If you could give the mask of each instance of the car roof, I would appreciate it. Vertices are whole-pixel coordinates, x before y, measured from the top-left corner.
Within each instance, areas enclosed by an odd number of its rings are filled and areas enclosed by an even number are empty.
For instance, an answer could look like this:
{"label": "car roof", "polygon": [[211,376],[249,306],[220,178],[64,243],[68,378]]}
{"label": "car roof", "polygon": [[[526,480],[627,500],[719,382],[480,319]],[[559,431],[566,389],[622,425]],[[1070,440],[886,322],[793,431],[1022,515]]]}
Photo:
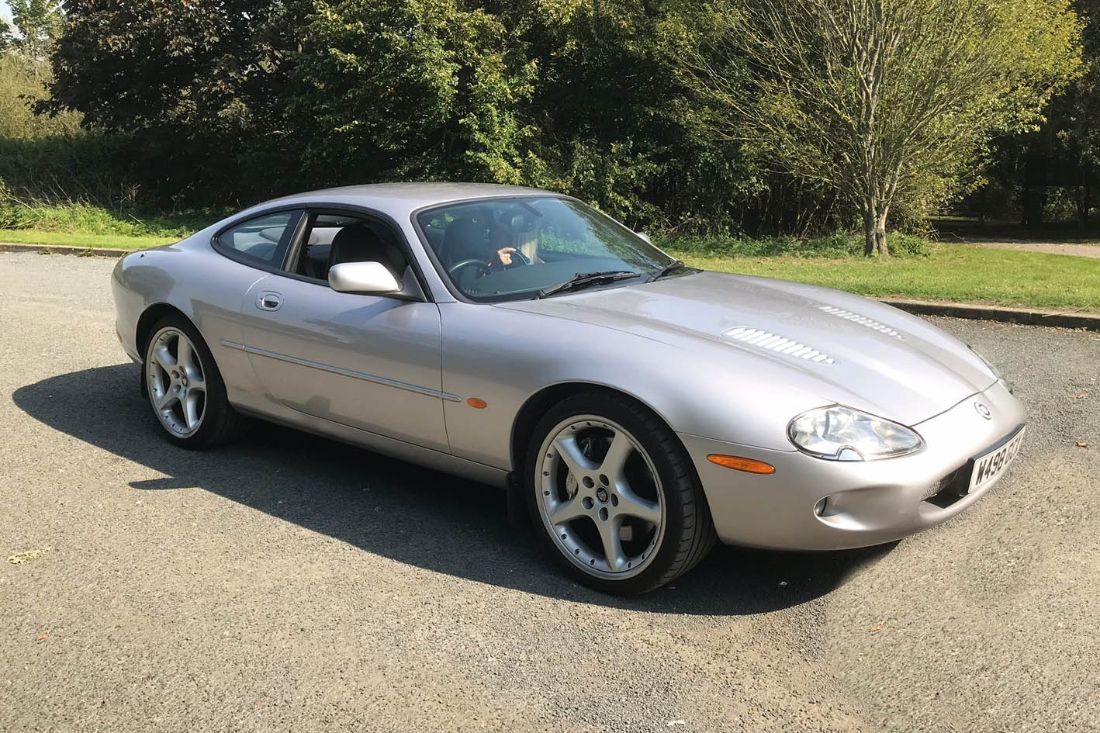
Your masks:
{"label": "car roof", "polygon": [[273,205],[306,204],[343,204],[366,207],[383,212],[397,218],[405,218],[413,211],[426,207],[460,201],[513,196],[560,196],[556,193],[527,187],[478,183],[408,182],[359,185],[324,189],[282,197],[253,208],[266,208]]}

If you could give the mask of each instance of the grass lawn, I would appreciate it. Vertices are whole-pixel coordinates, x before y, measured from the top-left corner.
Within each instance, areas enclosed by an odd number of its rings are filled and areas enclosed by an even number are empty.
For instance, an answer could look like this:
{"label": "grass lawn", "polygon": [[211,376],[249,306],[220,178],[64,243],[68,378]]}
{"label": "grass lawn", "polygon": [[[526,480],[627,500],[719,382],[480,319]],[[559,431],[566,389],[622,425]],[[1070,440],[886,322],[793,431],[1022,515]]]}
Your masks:
{"label": "grass lawn", "polygon": [[811,283],[871,296],[992,304],[1056,309],[1100,311],[1100,259],[984,248],[978,246],[932,244],[929,257],[894,257],[890,259],[777,257],[730,257],[717,254],[670,250],[690,265],[705,269],[765,276]]}
{"label": "grass lawn", "polygon": [[88,233],[41,231],[26,229],[0,229],[0,242],[9,243],[54,245],[131,250],[143,249],[177,241],[182,237],[176,236],[104,234]]}

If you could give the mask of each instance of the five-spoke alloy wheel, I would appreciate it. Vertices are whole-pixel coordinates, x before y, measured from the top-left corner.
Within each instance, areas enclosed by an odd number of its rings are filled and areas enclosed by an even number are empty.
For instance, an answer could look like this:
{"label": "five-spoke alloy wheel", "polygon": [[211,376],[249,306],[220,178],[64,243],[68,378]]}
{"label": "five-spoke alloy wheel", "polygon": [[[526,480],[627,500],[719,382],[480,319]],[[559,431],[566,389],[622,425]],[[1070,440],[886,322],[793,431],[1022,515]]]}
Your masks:
{"label": "five-spoke alloy wheel", "polygon": [[565,419],[551,430],[541,448],[541,492],[538,497],[541,519],[562,552],[585,570],[600,577],[625,579],[642,572],[651,561],[662,536],[665,524],[659,477],[651,459],[632,435],[619,425],[591,414]]}
{"label": "five-spoke alloy wheel", "polygon": [[172,434],[185,438],[197,432],[201,427],[206,405],[206,383],[202,363],[188,337],[178,329],[168,326],[156,333],[151,341],[145,366],[147,387],[154,410],[163,427]]}
{"label": "five-spoke alloy wheel", "polygon": [[550,410],[533,432],[527,463],[528,494],[535,519],[556,554],[580,581],[606,591],[625,594],[646,592],[687,571],[704,556],[714,542],[714,533],[706,503],[689,460],[675,435],[651,412],[625,398],[605,393],[592,393],[568,398]]}
{"label": "five-spoke alloy wheel", "polygon": [[221,375],[207,346],[193,325],[182,316],[170,315],[159,321],[153,328],[145,345],[142,385],[157,418],[169,440],[183,447],[199,448],[227,442],[238,435],[245,421],[229,404]]}

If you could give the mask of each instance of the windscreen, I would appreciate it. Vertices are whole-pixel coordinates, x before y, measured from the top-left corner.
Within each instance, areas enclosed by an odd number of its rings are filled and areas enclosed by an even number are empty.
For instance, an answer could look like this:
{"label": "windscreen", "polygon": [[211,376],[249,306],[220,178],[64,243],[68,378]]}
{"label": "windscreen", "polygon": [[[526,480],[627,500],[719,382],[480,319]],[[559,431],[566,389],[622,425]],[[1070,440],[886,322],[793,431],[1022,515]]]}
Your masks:
{"label": "windscreen", "polygon": [[[636,273],[640,282],[657,273],[671,261],[669,257],[640,237],[608,217],[576,201],[549,196],[504,198],[463,202],[429,209],[417,215],[417,221],[445,274],[457,290],[471,300],[486,301],[529,298],[580,275],[595,273]],[[617,284],[635,282],[624,276]]]}

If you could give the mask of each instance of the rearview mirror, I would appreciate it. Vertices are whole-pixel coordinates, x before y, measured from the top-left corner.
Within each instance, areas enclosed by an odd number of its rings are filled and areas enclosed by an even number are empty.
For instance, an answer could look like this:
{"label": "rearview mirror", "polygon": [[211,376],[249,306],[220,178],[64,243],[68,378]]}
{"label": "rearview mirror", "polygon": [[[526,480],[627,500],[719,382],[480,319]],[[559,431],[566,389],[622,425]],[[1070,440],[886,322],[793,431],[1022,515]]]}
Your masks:
{"label": "rearview mirror", "polygon": [[652,240],[646,233],[642,232],[635,232],[636,236],[637,236],[647,243],[652,245]]}
{"label": "rearview mirror", "polygon": [[401,286],[391,272],[381,262],[371,261],[365,262],[348,262],[335,265],[329,269],[328,277],[329,283],[333,290],[348,293],[382,295],[395,294],[401,292]]}

